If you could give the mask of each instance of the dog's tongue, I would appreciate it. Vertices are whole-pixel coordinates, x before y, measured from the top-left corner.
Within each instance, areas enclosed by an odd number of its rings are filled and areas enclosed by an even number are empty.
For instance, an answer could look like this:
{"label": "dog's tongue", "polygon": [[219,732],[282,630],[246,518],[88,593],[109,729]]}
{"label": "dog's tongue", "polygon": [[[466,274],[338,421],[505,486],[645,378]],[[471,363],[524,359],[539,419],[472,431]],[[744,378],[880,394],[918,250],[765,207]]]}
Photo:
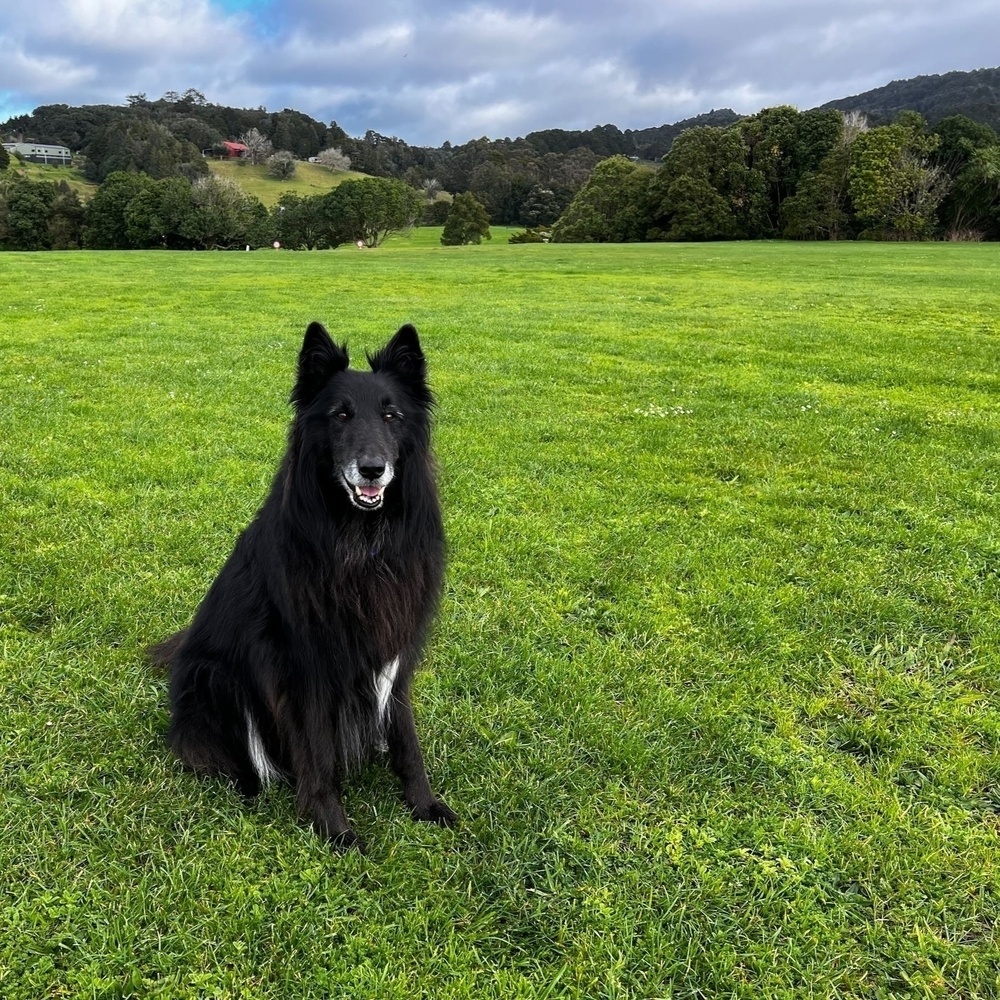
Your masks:
{"label": "dog's tongue", "polygon": [[360,485],[355,488],[360,495],[370,499],[378,498],[382,492],[382,487],[364,485]]}

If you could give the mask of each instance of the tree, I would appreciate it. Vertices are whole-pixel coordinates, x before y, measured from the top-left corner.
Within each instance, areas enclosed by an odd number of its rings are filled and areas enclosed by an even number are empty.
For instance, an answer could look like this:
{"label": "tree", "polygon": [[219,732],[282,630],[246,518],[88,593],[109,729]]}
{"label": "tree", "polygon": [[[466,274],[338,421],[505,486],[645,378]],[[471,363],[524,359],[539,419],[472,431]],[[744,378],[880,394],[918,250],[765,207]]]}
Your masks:
{"label": "tree", "polygon": [[[649,212],[652,222],[650,237],[662,239],[730,239],[741,235],[732,205],[744,186],[745,148],[742,136],[735,129],[701,125],[683,132],[674,142],[661,167],[652,178],[648,188]],[[678,184],[686,176],[686,182]]]}
{"label": "tree", "polygon": [[651,238],[672,241],[701,241],[733,238],[736,231],[736,224],[728,203],[705,178],[689,174],[682,174],[671,183],[659,202],[659,211],[669,219],[669,228],[665,231],[653,227],[648,234]]}
{"label": "tree", "polygon": [[738,180],[728,195],[740,235],[750,238],[770,238],[779,234],[782,204],[796,192],[803,178],[818,168],[820,162],[840,140],[844,128],[841,113],[831,110],[817,110],[801,113],[788,105],[761,110],[726,129],[738,134],[742,140],[731,177]]}
{"label": "tree", "polygon": [[761,110],[729,128],[741,138],[739,153],[731,166],[733,178],[740,178],[730,199],[739,234],[747,238],[771,238],[776,234],[781,201],[792,191],[792,165],[798,141],[798,111],[788,105]]}
{"label": "tree", "polygon": [[30,251],[51,249],[52,244],[49,223],[56,191],[53,184],[45,182],[35,182],[18,177],[13,183],[6,185],[0,203],[0,246],[8,250]]}
{"label": "tree", "polygon": [[488,240],[492,238],[489,226],[490,218],[486,210],[473,194],[467,192],[455,196],[446,220],[440,242],[445,245],[453,245],[480,244],[483,238]]}
{"label": "tree", "polygon": [[966,237],[970,234],[981,233],[995,239],[1000,223],[996,210],[1000,202],[1000,144],[976,149],[955,181],[949,221],[949,235],[956,237]]}
{"label": "tree", "polygon": [[201,151],[208,150],[221,143],[224,137],[218,129],[199,118],[175,114],[163,115],[161,122],[177,140],[189,142]]}
{"label": "tree", "polygon": [[131,245],[141,248],[189,249],[198,245],[201,233],[198,216],[192,197],[192,184],[179,176],[159,180],[145,187],[127,203],[124,213],[126,231]]}
{"label": "tree", "polygon": [[421,224],[425,226],[444,226],[451,208],[452,199],[445,197],[425,204],[421,217]]}
{"label": "tree", "polygon": [[953,181],[952,188],[942,204],[939,212],[944,231],[953,238],[988,233],[994,230],[996,222],[994,209],[998,198],[996,171],[1000,160],[1000,145],[995,131],[989,126],[975,122],[962,115],[955,115],[944,119],[935,126],[932,133],[939,137],[940,143],[932,155],[932,162],[945,170]]}
{"label": "tree", "polygon": [[246,147],[245,160],[253,165],[257,165],[264,162],[274,149],[270,140],[255,127],[249,129],[239,136],[238,141]]}
{"label": "tree", "polygon": [[526,227],[551,226],[559,217],[566,206],[551,188],[536,184],[531,189],[520,210],[520,223]]}
{"label": "tree", "polygon": [[931,237],[937,220],[937,209],[947,192],[949,184],[947,173],[928,161],[940,140],[924,131],[924,119],[916,113],[903,112],[894,124],[872,129],[857,136],[852,147],[849,190],[858,219],[866,226],[866,234],[878,238],[917,239]]}
{"label": "tree", "polygon": [[52,249],[57,250],[78,249],[81,244],[84,215],[84,208],[76,192],[64,181],[60,181],[55,187],[55,196],[51,209],[48,225]]}
{"label": "tree", "polygon": [[328,231],[324,214],[322,196],[303,197],[293,192],[284,193],[271,211],[275,237],[285,249],[324,249],[330,246]]}
{"label": "tree", "polygon": [[337,147],[329,147],[321,151],[316,157],[316,161],[332,171],[349,171],[351,168],[351,161],[349,157],[343,153],[341,149]]}
{"label": "tree", "polygon": [[869,131],[866,119],[856,111],[842,114],[839,137],[813,171],[806,174],[801,180],[794,195],[787,199],[782,206],[783,234],[786,238],[836,240],[855,235],[852,223],[854,211],[849,195],[852,147],[858,136]]}
{"label": "tree", "polygon": [[841,144],[825,157],[818,169],[804,178],[795,194],[782,204],[782,217],[785,223],[783,234],[786,238],[800,239],[837,240],[853,234],[850,227],[851,209],[848,194],[850,167],[850,148]]}
{"label": "tree", "polygon": [[109,175],[98,189],[87,205],[85,213],[83,235],[84,246],[91,249],[135,249],[135,244],[131,242],[126,221],[126,211],[131,200],[155,182],[146,175],[120,170]]}
{"label": "tree", "polygon": [[10,163],[10,155],[6,149],[0,144],[0,171],[3,171],[7,169]]}
{"label": "tree", "polygon": [[998,144],[997,134],[990,126],[976,122],[963,115],[953,115],[941,120],[932,130],[932,134],[939,136],[939,143],[932,155],[932,161],[937,165],[944,167],[952,177],[957,177],[968,163],[975,150]]}
{"label": "tree", "polygon": [[490,218],[502,223],[516,221],[515,173],[500,153],[491,152],[485,162],[476,167],[469,179],[469,190],[485,208]]}
{"label": "tree", "polygon": [[590,178],[578,193],[552,229],[552,242],[628,242],[642,240],[649,226],[649,220],[646,207],[647,189],[651,174],[630,161],[627,157],[619,155],[608,158],[598,164]]}
{"label": "tree", "polygon": [[208,249],[239,249],[245,245],[260,246],[270,243],[273,238],[268,211],[259,200],[243,190],[240,185],[231,179],[211,175],[198,179],[192,186],[192,199],[198,214],[197,225],[199,244]]}
{"label": "tree", "polygon": [[294,175],[296,170],[296,161],[292,154],[286,150],[281,150],[272,154],[266,161],[268,172],[271,176],[283,181],[291,179]]}
{"label": "tree", "polygon": [[378,247],[390,234],[409,229],[420,216],[424,204],[421,195],[403,182],[387,178],[367,178],[360,180],[345,181],[324,196],[322,208],[327,224],[328,240],[333,247],[346,242],[359,242],[368,247]]}

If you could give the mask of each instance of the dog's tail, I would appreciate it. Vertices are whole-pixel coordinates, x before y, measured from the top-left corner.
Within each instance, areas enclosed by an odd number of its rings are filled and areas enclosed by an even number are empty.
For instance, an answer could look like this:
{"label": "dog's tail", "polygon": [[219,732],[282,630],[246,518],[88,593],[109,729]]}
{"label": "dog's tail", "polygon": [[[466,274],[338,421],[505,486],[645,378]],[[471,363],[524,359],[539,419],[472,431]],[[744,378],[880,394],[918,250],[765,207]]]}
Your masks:
{"label": "dog's tail", "polygon": [[187,629],[180,631],[158,643],[147,648],[146,653],[151,664],[157,669],[169,671],[177,651],[187,635]]}

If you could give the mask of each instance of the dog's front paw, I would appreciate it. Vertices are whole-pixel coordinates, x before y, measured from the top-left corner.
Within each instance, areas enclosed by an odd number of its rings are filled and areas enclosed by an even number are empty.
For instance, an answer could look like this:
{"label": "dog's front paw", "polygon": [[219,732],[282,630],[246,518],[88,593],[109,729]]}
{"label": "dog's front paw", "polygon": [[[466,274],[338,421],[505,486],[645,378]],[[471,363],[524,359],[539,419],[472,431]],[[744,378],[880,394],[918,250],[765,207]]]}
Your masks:
{"label": "dog's front paw", "polygon": [[347,829],[327,836],[327,840],[333,849],[339,852],[343,852],[352,849],[356,850],[363,854],[366,853],[366,846],[364,842],[352,828]]}
{"label": "dog's front paw", "polygon": [[440,799],[432,799],[427,803],[412,807],[413,818],[420,821],[432,822],[442,826],[453,827],[458,823],[458,816]]}

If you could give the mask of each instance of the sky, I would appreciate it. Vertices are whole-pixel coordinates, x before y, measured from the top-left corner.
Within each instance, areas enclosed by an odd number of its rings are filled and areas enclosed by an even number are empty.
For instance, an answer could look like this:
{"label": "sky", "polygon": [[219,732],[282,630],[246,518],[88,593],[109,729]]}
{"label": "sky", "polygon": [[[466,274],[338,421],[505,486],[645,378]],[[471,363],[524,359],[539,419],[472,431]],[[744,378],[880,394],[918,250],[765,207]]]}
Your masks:
{"label": "sky", "polygon": [[123,104],[132,93],[155,99],[170,91],[199,90],[211,103],[276,111],[289,107],[359,136],[370,129],[419,145],[459,144],[478,137],[512,138],[545,128],[584,129],[607,123],[635,129],[671,123],[722,107],[748,114],[781,103],[805,109],[913,76],[1000,65],[1000,4],[993,0],[583,0],[374,0],[45,0],[41,3],[0,0],[0,122],[44,104]]}

